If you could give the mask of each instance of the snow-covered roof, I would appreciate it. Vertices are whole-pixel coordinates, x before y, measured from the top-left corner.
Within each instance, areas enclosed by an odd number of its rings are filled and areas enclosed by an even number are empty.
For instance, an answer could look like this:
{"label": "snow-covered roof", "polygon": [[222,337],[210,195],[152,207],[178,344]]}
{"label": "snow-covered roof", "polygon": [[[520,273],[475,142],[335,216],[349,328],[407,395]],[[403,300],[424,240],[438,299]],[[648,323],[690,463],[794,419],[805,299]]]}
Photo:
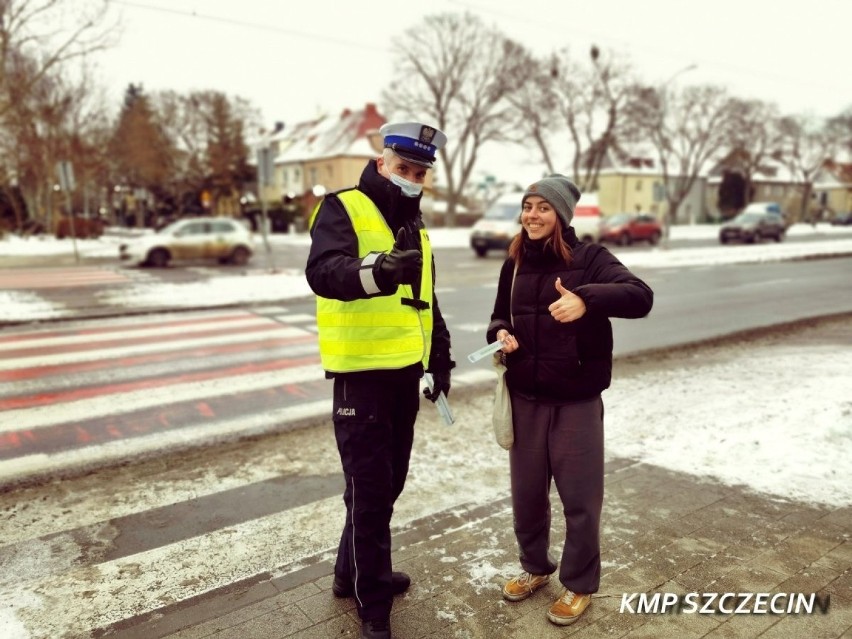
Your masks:
{"label": "snow-covered roof", "polygon": [[[788,185],[801,183],[801,179],[794,174],[785,163],[767,157],[761,164],[759,168],[752,173],[751,178],[751,183],[776,184]],[[718,175],[714,175],[708,179],[708,184],[721,184],[722,176],[721,170]]]}
{"label": "snow-covered roof", "polygon": [[384,123],[385,119],[377,111],[374,104],[367,104],[364,109],[356,111],[345,110],[339,117],[325,116],[284,128],[272,137],[271,141],[278,149],[275,159],[275,164],[303,163],[308,161],[332,157],[348,156],[368,159],[376,155],[376,151],[370,143],[368,135]]}

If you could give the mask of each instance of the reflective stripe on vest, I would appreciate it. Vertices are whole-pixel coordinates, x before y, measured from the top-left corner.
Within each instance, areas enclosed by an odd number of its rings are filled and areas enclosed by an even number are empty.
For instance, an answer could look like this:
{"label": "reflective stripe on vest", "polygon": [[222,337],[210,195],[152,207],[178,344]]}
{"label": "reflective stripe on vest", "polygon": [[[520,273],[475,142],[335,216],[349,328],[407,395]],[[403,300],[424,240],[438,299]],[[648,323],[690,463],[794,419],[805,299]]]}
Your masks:
{"label": "reflective stripe on vest", "polygon": [[[402,302],[412,298],[412,286],[400,285],[395,294],[345,302],[317,296],[317,319],[320,353],[324,370],[335,372],[350,372],[383,369],[396,369],[420,362],[428,368],[433,321],[432,310],[432,258],[431,247],[426,230],[420,229],[420,237],[423,259],[419,301],[425,309],[419,310]],[[336,194],[350,218],[358,240],[358,256],[361,260],[371,252],[387,252],[392,249],[395,239],[384,218],[371,200],[361,192],[353,189]]]}

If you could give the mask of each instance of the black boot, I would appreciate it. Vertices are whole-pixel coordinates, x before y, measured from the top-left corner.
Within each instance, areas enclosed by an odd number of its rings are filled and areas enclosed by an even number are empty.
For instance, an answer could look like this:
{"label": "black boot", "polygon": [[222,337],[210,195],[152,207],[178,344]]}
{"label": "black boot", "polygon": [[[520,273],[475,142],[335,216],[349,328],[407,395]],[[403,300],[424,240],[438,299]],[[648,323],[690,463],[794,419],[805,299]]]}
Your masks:
{"label": "black boot", "polygon": [[361,639],[392,639],[390,627],[389,619],[384,619],[380,620],[362,620]]}
{"label": "black boot", "polygon": [[[350,597],[354,595],[354,588],[352,582],[343,579],[335,575],[332,587],[332,591],[335,596],[341,598]],[[400,572],[392,572],[392,594],[395,595],[401,594],[409,588],[411,583],[411,579],[406,573]]]}

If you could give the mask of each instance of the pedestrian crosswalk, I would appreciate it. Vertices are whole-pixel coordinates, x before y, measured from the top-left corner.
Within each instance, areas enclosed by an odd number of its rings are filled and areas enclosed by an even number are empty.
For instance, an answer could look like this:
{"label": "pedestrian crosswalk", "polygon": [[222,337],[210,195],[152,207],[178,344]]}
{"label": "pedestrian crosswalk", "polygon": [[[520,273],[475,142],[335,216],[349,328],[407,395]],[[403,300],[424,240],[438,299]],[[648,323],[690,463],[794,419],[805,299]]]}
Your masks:
{"label": "pedestrian crosswalk", "polygon": [[0,333],[0,484],[77,465],[125,457],[171,445],[188,445],[198,441],[261,432],[280,426],[294,416],[306,417],[327,409],[329,393],[320,364],[312,315],[278,312],[271,316],[242,309],[130,317],[64,324],[59,328],[30,328]]}
{"label": "pedestrian crosswalk", "polygon": [[9,269],[0,271],[0,290],[22,290],[61,289],[98,286],[109,284],[127,282],[130,278],[127,274],[111,268],[103,268],[92,266],[86,266],[58,268],[27,268]]}
{"label": "pedestrian crosswalk", "polygon": [[[167,606],[204,597],[207,593],[276,574],[288,575],[324,558],[336,546],[340,532],[342,479],[333,434],[326,428],[291,429],[291,425],[306,418],[323,424],[331,411],[331,388],[320,365],[314,316],[302,308],[271,306],[122,317],[0,330],[0,637],[15,639],[103,636],[134,619],[145,619]],[[504,460],[471,453],[471,433],[440,424],[430,404],[425,401],[419,428],[433,431],[423,441],[422,460],[439,454],[453,472],[453,485],[498,484]],[[408,480],[414,491],[433,498],[400,501],[395,516],[399,526],[469,500],[471,489],[446,490],[447,475],[413,470]],[[212,447],[199,445],[235,442],[239,444]]]}

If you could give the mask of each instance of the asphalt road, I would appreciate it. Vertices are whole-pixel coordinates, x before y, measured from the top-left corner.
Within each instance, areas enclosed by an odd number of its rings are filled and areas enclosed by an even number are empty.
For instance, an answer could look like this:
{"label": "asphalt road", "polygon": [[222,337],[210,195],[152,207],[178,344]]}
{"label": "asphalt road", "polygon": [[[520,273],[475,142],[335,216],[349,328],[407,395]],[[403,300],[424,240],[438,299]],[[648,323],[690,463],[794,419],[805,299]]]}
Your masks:
{"label": "asphalt road", "polygon": [[[852,268],[852,258],[829,259],[725,265],[683,267],[675,269],[634,269],[635,273],[650,285],[655,294],[654,308],[648,317],[640,320],[613,320],[615,336],[615,354],[620,355],[714,338],[732,333],[810,317],[835,314],[852,310],[852,285],[848,279]],[[454,355],[461,371],[483,366],[470,364],[465,355],[484,346],[484,333],[492,312],[502,256],[495,255],[483,260],[475,258],[467,249],[437,249],[439,302],[452,334]],[[315,304],[314,299],[290,300],[287,305],[295,312],[312,314]]]}

